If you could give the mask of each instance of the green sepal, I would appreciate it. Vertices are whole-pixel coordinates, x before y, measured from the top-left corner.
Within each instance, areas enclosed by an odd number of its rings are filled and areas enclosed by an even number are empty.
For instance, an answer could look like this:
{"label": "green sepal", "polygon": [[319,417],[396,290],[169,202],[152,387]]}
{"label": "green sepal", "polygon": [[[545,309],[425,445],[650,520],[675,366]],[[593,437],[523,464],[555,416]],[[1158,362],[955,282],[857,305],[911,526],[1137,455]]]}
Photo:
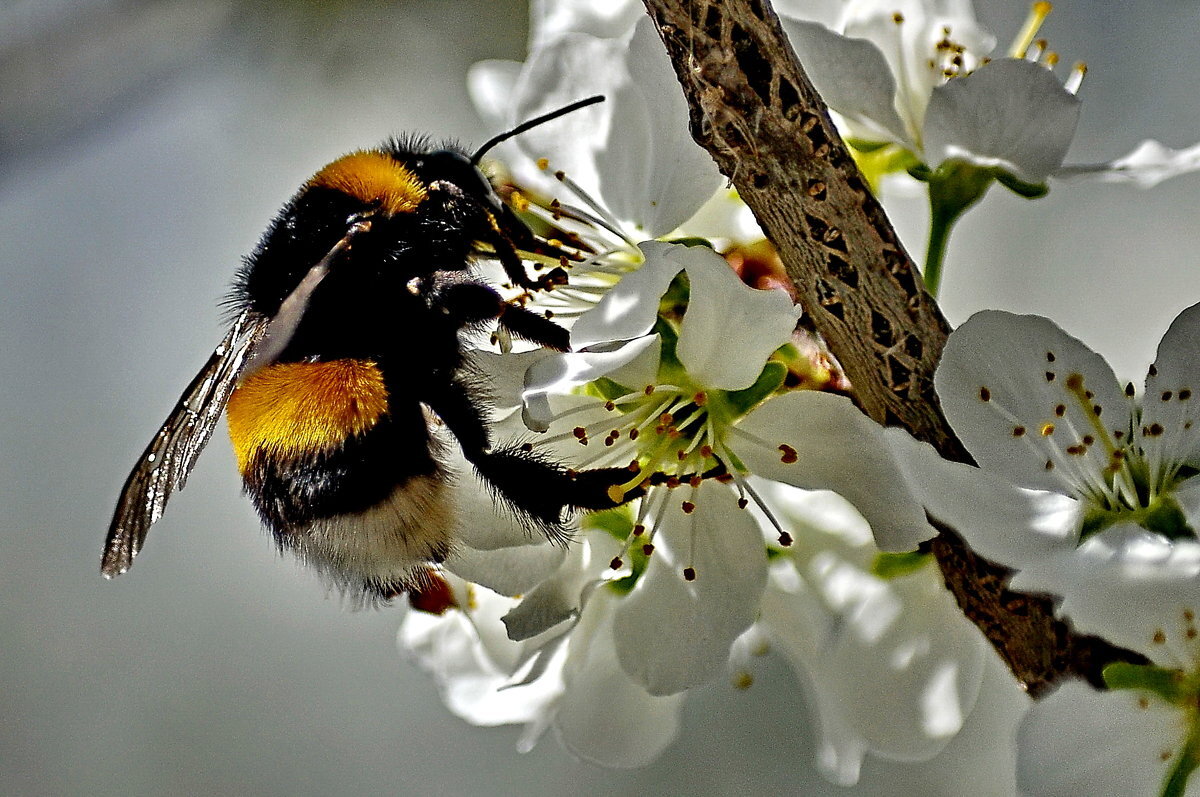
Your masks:
{"label": "green sepal", "polygon": [[870,567],[871,574],[885,580],[891,580],[911,574],[923,568],[933,560],[933,554],[919,551],[897,553],[881,552],[875,555]]}
{"label": "green sepal", "polygon": [[668,239],[664,239],[665,243],[682,245],[688,247],[697,246],[716,250],[712,242],[705,238],[692,236],[685,236],[683,237]]}
{"label": "green sepal", "polygon": [[630,535],[634,526],[632,511],[627,504],[613,509],[587,513],[582,516],[580,523],[584,528],[604,531],[619,541],[624,542]]}
{"label": "green sepal", "polygon": [[743,390],[726,392],[724,396],[726,404],[732,412],[732,417],[741,417],[782,387],[788,374],[788,370],[785,364],[775,361],[768,361],[753,385]]}
{"label": "green sepal", "polygon": [[607,377],[600,377],[584,385],[585,394],[594,396],[607,401],[628,395],[634,391]]}
{"label": "green sepal", "polygon": [[996,181],[1019,196],[1030,199],[1036,199],[1046,196],[1050,190],[1047,183],[1031,183],[1024,181],[1008,172],[995,168],[993,172]]}
{"label": "green sepal", "polygon": [[1170,539],[1190,538],[1195,536],[1194,531],[1188,522],[1186,516],[1175,499],[1169,496],[1164,496],[1155,501],[1151,506],[1144,510],[1140,520],[1142,525],[1149,530],[1162,534]]}
{"label": "green sepal", "polygon": [[1113,662],[1103,668],[1101,675],[1106,686],[1112,690],[1138,690],[1152,693],[1173,705],[1180,705],[1187,700],[1189,690],[1185,689],[1184,677],[1180,670],[1165,668],[1154,665],[1142,665],[1125,662]]}

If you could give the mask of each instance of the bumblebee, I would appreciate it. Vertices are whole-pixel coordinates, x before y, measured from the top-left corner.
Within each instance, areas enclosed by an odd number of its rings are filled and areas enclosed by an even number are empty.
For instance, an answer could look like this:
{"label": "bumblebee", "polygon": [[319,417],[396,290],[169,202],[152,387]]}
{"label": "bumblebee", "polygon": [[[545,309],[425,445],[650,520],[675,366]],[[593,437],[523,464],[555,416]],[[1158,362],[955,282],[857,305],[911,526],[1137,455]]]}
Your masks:
{"label": "bumblebee", "polygon": [[425,138],[394,139],[375,149],[352,152],[319,170],[278,214],[238,273],[230,299],[233,320],[228,333],[154,437],[124,484],[105,543],[100,572],[110,578],[127,571],[172,494],[182,486],[224,410],[245,491],[281,550],[291,550],[349,596],[383,601],[429,584],[431,563],[441,562],[454,550],[454,515],[444,451],[430,427],[439,422],[451,433],[481,480],[532,531],[563,542],[570,513],[614,507],[607,488],[629,480],[625,469],[573,470],[516,442],[495,445],[487,418],[487,387],[469,372],[460,333],[493,321],[507,334],[556,350],[569,350],[569,332],[540,314],[508,301],[471,272],[477,258],[496,258],[513,284],[531,292],[563,278],[561,271],[532,279],[519,252],[554,246],[536,236],[501,199],[478,165],[484,152],[509,137],[603,99],[595,96],[531,120],[491,140],[471,156],[453,145],[432,146]]}

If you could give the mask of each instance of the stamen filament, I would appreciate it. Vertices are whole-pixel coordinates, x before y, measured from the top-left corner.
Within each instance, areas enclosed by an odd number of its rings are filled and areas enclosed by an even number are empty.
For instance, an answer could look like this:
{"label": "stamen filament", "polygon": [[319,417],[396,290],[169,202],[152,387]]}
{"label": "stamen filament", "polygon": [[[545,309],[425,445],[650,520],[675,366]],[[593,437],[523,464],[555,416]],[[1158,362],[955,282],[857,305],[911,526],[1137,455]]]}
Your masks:
{"label": "stamen filament", "polygon": [[1047,17],[1052,10],[1052,4],[1048,2],[1034,2],[1023,26],[1015,38],[1009,52],[1010,56],[1016,58],[1025,58],[1027,49],[1031,43]]}

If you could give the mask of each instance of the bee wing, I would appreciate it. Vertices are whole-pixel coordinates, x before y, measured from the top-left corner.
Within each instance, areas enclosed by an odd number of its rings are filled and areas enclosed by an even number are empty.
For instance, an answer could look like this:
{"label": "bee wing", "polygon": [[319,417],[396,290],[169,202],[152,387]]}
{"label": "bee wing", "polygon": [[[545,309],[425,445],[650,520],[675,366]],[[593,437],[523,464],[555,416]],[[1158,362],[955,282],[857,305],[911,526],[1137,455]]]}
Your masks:
{"label": "bee wing", "polygon": [[102,557],[101,572],[107,579],[126,572],[141,548],[150,526],[160,518],[171,495],[183,487],[197,457],[208,441],[242,372],[267,330],[269,318],[244,310],[203,368],[190,383],[126,480],[109,529]]}

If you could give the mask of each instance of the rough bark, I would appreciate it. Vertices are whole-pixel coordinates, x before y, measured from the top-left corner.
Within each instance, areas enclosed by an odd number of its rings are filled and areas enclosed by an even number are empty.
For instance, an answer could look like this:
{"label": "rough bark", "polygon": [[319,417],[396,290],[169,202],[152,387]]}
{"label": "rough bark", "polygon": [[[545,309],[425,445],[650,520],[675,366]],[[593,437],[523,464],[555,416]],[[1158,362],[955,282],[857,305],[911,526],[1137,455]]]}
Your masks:
{"label": "rough bark", "polygon": [[[766,0],[643,0],[669,53],[689,105],[692,135],[730,179],[778,251],[809,318],[844,367],[862,411],[882,424],[902,426],[950,460],[972,462],[943,417],[933,385],[933,373],[950,328],[935,302],[924,290],[919,274],[830,119],[826,107],[805,74]],[[951,529],[944,528],[931,545],[946,582],[965,614],[983,632],[1024,686],[1036,697],[1065,676],[1079,675],[1098,685],[1100,668],[1112,660],[1141,660],[1140,656],[1076,632],[1054,617],[1050,599],[1008,591],[1009,571],[975,555]]]}

